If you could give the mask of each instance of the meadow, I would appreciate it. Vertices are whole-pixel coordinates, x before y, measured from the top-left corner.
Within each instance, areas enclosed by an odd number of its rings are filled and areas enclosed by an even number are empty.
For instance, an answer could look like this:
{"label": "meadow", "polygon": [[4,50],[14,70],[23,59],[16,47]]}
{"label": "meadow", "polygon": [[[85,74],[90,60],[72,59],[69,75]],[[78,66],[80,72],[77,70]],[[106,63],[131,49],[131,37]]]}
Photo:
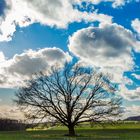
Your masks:
{"label": "meadow", "polygon": [[104,126],[96,125],[92,127],[89,127],[91,126],[85,124],[85,125],[78,126],[76,129],[76,133],[79,135],[76,137],[69,137],[63,135],[66,134],[67,134],[67,130],[65,127],[61,126],[53,127],[45,130],[33,129],[35,130],[22,131],[4,132],[0,132],[0,140],[140,140],[140,123],[135,123],[130,122],[132,123],[125,123],[111,125],[105,124]]}

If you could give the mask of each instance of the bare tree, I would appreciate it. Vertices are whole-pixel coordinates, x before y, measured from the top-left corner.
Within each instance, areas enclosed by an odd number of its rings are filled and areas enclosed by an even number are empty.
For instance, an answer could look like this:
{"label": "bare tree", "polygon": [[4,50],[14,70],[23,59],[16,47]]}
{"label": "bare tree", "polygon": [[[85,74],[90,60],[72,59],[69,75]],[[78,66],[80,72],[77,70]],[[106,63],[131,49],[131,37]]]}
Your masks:
{"label": "bare tree", "polygon": [[26,113],[26,117],[39,120],[46,119],[54,119],[58,121],[64,125],[68,127],[69,133],[70,137],[71,136],[75,135],[74,127],[80,123],[85,122],[106,120],[107,118],[111,119],[116,116],[120,113],[120,98],[117,98],[114,94],[116,90],[115,86],[110,82],[109,78],[101,73],[94,72],[91,68],[82,67],[78,64],[73,66],[67,64],[62,68],[58,68],[57,66],[53,66],[46,74],[41,73],[36,75],[32,80],[28,81],[27,86],[20,88],[16,95],[17,97],[16,101],[22,110]]}

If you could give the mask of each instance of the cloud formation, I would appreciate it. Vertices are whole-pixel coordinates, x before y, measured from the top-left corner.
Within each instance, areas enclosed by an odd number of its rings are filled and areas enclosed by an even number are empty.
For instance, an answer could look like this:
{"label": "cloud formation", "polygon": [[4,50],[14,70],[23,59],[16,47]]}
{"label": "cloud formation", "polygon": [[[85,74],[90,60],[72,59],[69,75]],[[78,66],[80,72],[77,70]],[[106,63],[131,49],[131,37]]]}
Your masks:
{"label": "cloud formation", "polygon": [[131,22],[131,25],[135,32],[136,31],[140,36],[140,19],[137,18]]}
{"label": "cloud formation", "polygon": [[4,57],[3,53],[0,53],[1,62],[0,65],[1,69],[0,70],[0,86],[3,87],[15,87],[19,86],[23,84],[23,80],[28,79],[35,73],[47,70],[50,66],[55,64],[57,63],[61,65],[63,65],[67,60],[67,62],[71,61],[71,56],[67,53],[63,52],[61,49],[55,48],[45,48],[37,51],[30,50],[19,55],[17,53],[12,59],[6,60]]}
{"label": "cloud formation", "polygon": [[140,80],[140,75],[133,73],[134,74],[130,74],[138,80]]}
{"label": "cloud formation", "polygon": [[7,105],[1,105],[0,108],[0,114],[1,118],[18,119],[16,120],[20,119],[18,120],[24,120],[25,118],[23,114],[18,108],[18,107],[14,105],[15,106],[11,105],[13,106]]}
{"label": "cloud formation", "polygon": [[131,101],[139,101],[140,99],[140,87],[136,87],[135,89],[129,89],[123,84],[122,83],[119,87],[120,89],[120,93],[123,98],[128,100]]}
{"label": "cloud formation", "polygon": [[54,27],[54,26],[58,28],[67,28],[67,27],[70,23],[77,22],[85,21],[86,22],[92,22],[96,21],[103,22],[107,22],[111,23],[112,21],[112,17],[104,14],[98,13],[95,11],[91,13],[79,11],[79,10],[73,7],[73,1],[69,0],[64,0],[66,1],[60,0],[15,0],[6,0],[6,3],[7,7],[5,7],[5,13],[4,18],[0,18],[0,41],[7,41],[11,40],[13,35],[16,30],[16,26],[23,27],[29,26],[29,25],[34,23],[38,23],[49,26]]}
{"label": "cloud formation", "polygon": [[72,35],[69,39],[69,45],[68,45],[70,52],[71,52],[76,56],[80,58],[80,60],[85,61],[95,66],[100,68],[104,71],[108,72],[114,75],[114,81],[119,83],[122,82],[123,78],[123,74],[125,71],[129,71],[133,69],[134,65],[134,63],[132,55],[132,50],[139,51],[140,49],[140,42],[136,40],[132,33],[132,32],[117,24],[100,24],[100,26],[98,27],[92,27],[86,28],[79,30]]}
{"label": "cloud formation", "polygon": [[[139,0],[82,0],[82,1],[86,2],[84,1],[89,2],[95,5],[96,5],[102,2],[108,2],[112,3],[112,7],[115,8],[123,6],[128,3],[133,2],[139,2]],[[81,3],[81,0],[75,0],[73,1]]]}
{"label": "cloud formation", "polygon": [[124,113],[123,117],[124,119],[131,116],[139,116],[140,114],[140,106],[134,105],[130,106],[125,107]]}

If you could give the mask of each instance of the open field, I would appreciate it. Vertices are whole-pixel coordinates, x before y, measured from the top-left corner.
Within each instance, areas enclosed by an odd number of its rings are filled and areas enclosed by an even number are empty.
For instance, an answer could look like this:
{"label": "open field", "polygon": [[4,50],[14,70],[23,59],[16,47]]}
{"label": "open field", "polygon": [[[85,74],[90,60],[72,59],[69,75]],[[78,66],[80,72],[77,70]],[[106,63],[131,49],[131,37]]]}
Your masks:
{"label": "open field", "polygon": [[111,125],[106,125],[105,129],[101,126],[95,126],[92,128],[88,126],[80,126],[76,128],[76,131],[78,135],[78,137],[72,137],[70,138],[63,135],[67,133],[67,131],[65,127],[57,127],[46,130],[40,130],[30,131],[22,132],[24,131],[16,132],[0,132],[0,140],[140,140],[140,123],[136,124],[132,123],[126,123],[128,124],[123,124]]}

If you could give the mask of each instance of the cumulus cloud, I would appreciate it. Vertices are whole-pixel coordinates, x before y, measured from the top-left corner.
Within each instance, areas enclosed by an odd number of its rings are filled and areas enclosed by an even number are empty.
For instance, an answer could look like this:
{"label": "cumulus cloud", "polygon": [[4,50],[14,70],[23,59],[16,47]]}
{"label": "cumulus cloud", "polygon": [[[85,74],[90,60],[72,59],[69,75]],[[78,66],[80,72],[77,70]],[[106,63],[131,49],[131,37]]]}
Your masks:
{"label": "cumulus cloud", "polygon": [[3,53],[4,52],[0,52],[0,63],[4,62],[6,58],[5,57]]}
{"label": "cumulus cloud", "polygon": [[132,75],[132,76],[139,80],[140,80],[140,75],[134,73],[130,75]]}
{"label": "cumulus cloud", "polygon": [[28,6],[31,11],[32,15],[30,16],[34,16],[34,20],[36,20],[43,24],[45,24],[51,26],[56,26],[62,28],[66,28],[68,24],[73,22],[76,21],[80,22],[82,20],[90,22],[91,21],[107,22],[111,22],[111,19],[112,17],[102,14],[97,14],[96,12],[92,13],[82,12],[77,9],[74,9],[73,7],[73,3],[69,0],[64,0],[66,1],[60,0],[33,0],[27,1],[29,0],[23,0],[27,2],[28,2]]}
{"label": "cumulus cloud", "polygon": [[69,49],[74,55],[78,57],[82,60],[92,64],[96,67],[98,67],[102,69],[102,71],[109,72],[113,74],[114,76],[114,81],[117,82],[121,82],[123,78],[123,74],[125,71],[129,71],[133,69],[134,63],[132,55],[132,49],[139,51],[140,49],[140,42],[136,40],[131,31],[130,31],[119,25],[115,24],[100,24],[100,26],[98,27],[92,27],[86,28],[79,30],[72,35],[69,39],[69,46],[68,44]]}
{"label": "cumulus cloud", "polygon": [[135,82],[133,81],[131,81],[133,80],[125,76],[123,78],[123,83],[126,85],[131,85]]}
{"label": "cumulus cloud", "polygon": [[136,101],[140,100],[140,87],[138,87],[134,89],[129,89],[123,84],[121,84],[120,87],[120,93],[124,99],[126,99],[130,101],[135,101],[136,99]]}
{"label": "cumulus cloud", "polygon": [[1,118],[5,118],[14,119],[24,120],[25,118],[23,114],[17,107],[18,106],[12,105],[13,106],[9,105],[1,105],[0,108],[0,114]]}
{"label": "cumulus cloud", "polygon": [[140,19],[137,18],[131,22],[131,25],[134,30],[140,35]]}
{"label": "cumulus cloud", "polygon": [[[56,63],[62,65],[67,61],[67,62],[71,61],[71,56],[67,53],[63,52],[61,49],[55,48],[46,48],[36,51],[30,50],[19,55],[17,53],[13,58],[6,60],[5,58],[4,62],[2,57],[0,57],[2,61],[0,64],[1,69],[0,70],[0,86],[3,87],[15,87],[19,86],[23,84],[23,80],[28,79],[35,73],[40,72],[38,71],[43,71],[47,70],[50,66],[55,64]],[[0,52],[1,56],[3,56],[2,52],[1,54]]]}
{"label": "cumulus cloud", "polygon": [[125,107],[124,112],[124,116],[122,117],[126,118],[132,116],[139,116],[140,114],[140,106],[134,105],[130,106]]}
{"label": "cumulus cloud", "polygon": [[16,26],[19,25],[17,26],[24,27],[29,25],[34,22],[31,20],[33,19],[29,19],[27,15],[28,11],[28,10],[25,5],[24,3],[19,3],[18,0],[17,1],[13,0],[5,0],[6,4],[5,8],[5,12],[2,19],[1,17],[0,20],[0,41],[9,41],[11,40],[13,35],[16,30]]}
{"label": "cumulus cloud", "polygon": [[16,26],[23,27],[29,26],[30,24],[35,23],[39,23],[53,27],[54,26],[58,28],[66,28],[70,23],[83,21],[88,22],[92,22],[96,21],[103,22],[112,22],[112,17],[107,15],[101,14],[96,11],[92,13],[84,12],[80,11],[77,9],[73,7],[73,2],[70,0],[64,0],[66,1],[60,0],[11,0],[6,0],[6,3],[7,7],[5,7],[6,10],[4,18],[0,18],[0,41],[7,41],[11,40],[13,35],[16,30]]}
{"label": "cumulus cloud", "polygon": [[[139,2],[139,0],[82,0],[82,1],[86,2],[84,1],[89,2],[95,5],[96,5],[102,2],[111,2],[112,3],[112,7],[115,8],[123,6],[128,3],[133,2]],[[81,0],[73,0],[73,1],[81,3]]]}

